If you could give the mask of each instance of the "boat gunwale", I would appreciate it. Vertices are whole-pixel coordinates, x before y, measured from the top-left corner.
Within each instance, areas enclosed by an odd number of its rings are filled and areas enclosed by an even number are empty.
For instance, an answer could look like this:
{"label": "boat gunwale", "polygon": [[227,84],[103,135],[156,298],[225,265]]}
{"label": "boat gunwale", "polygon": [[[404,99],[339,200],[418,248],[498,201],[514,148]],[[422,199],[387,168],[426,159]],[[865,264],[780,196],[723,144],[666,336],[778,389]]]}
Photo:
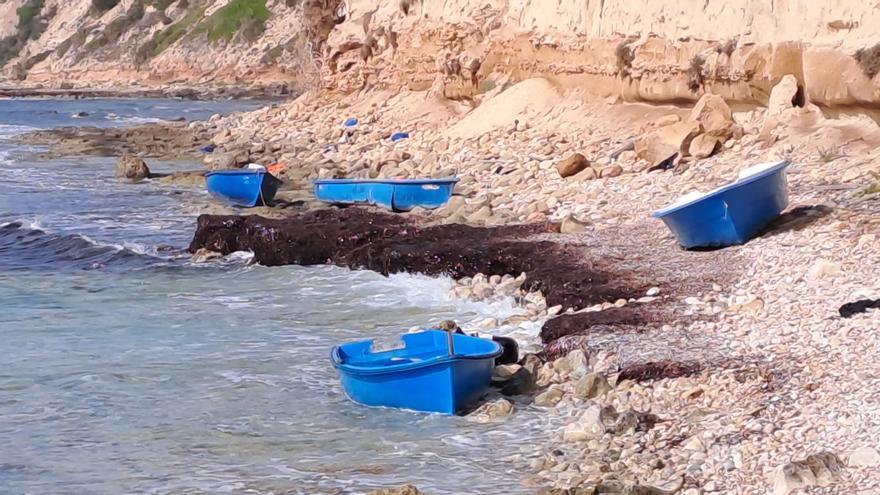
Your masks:
{"label": "boat gunwale", "polygon": [[[503,353],[503,349],[497,342],[489,341],[495,346],[495,350],[490,352],[478,354],[464,354],[442,355],[414,362],[406,362],[392,365],[370,366],[354,365],[346,362],[340,355],[341,345],[334,346],[330,353],[330,358],[334,368],[351,375],[375,375],[390,374],[409,371],[451,363],[458,361],[471,360],[495,359]],[[373,344],[373,340],[359,341]],[[360,342],[355,342],[346,345],[355,344]]]}
{"label": "boat gunwale", "polygon": [[230,176],[241,175],[266,175],[273,176],[267,170],[245,169],[234,169],[232,170],[218,170],[210,171],[205,173],[205,177],[213,175],[226,175]]}
{"label": "boat gunwale", "polygon": [[698,204],[702,202],[716,197],[726,192],[755,182],[769,177],[775,174],[783,171],[791,164],[790,160],[780,160],[773,166],[756,174],[751,175],[743,179],[739,179],[715,189],[700,197],[679,205],[672,205],[655,211],[651,213],[651,217],[661,219],[671,214],[676,213],[684,209]]}

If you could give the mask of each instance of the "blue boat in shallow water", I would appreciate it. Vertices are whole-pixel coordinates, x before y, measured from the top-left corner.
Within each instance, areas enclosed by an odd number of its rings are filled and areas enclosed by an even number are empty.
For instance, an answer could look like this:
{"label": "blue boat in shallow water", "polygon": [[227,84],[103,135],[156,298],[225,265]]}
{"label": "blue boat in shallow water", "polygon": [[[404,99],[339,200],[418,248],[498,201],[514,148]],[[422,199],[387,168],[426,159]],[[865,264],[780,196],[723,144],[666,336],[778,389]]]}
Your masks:
{"label": "blue boat in shallow water", "polygon": [[395,211],[408,211],[416,207],[431,209],[437,208],[445,204],[451,197],[457,178],[446,178],[442,179],[400,179],[396,180],[376,179],[320,179],[314,181],[314,193],[317,200],[337,204],[371,204]]}
{"label": "blue boat in shallow water", "polygon": [[206,186],[210,194],[221,201],[234,206],[251,207],[265,205],[271,202],[282,182],[264,169],[235,169],[207,172],[206,177]]}
{"label": "blue boat in shallow water", "polygon": [[491,340],[438,330],[428,330],[421,332],[402,335],[404,348],[372,353],[372,339],[333,347],[331,354],[332,363],[339,371],[342,385],[348,397],[354,401],[369,406],[382,406],[445,414],[454,414],[480,398],[486,391],[490,383],[495,360],[502,352],[501,346]]}
{"label": "blue boat in shallow water", "polygon": [[784,172],[791,162],[781,161],[753,166],[742,172],[736,181],[705,194],[698,194],[693,197],[685,196],[678,203],[654,212],[652,216],[663,220],[682,246],[689,249],[699,247],[720,247],[745,243],[782,212],[788,203],[787,179]]}

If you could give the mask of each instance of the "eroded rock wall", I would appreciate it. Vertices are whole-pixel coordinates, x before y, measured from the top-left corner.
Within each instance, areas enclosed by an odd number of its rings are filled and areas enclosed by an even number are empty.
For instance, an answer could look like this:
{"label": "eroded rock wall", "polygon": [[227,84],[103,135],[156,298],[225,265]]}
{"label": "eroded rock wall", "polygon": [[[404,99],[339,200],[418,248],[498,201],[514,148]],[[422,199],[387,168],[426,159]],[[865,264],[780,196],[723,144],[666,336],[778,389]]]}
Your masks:
{"label": "eroded rock wall", "polygon": [[[771,87],[787,74],[795,75],[809,101],[826,106],[874,106],[880,95],[874,77],[880,70],[880,49],[872,51],[880,36],[874,27],[880,22],[880,12],[862,1],[814,2],[803,0],[735,0],[728,2],[677,0],[606,2],[602,0],[468,0],[377,2],[373,0],[289,0],[265,2],[269,17],[255,35],[247,36],[247,23],[229,39],[209,40],[197,27],[229,1],[172,2],[162,10],[149,3],[142,18],[126,23],[122,21],[141,0],[124,0],[103,14],[95,15],[91,0],[46,0],[41,12],[51,14],[44,33],[29,42],[5,68],[6,75],[48,85],[64,82],[100,84],[166,84],[177,81],[205,84],[255,84],[282,81],[351,92],[375,88],[425,90],[439,96],[472,103],[477,96],[530,77],[544,77],[565,88],[579,89],[594,95],[632,101],[665,102],[696,101],[703,92],[717,93],[730,101],[765,104]],[[20,0],[0,4],[2,11],[13,12]],[[167,35],[173,26],[185,31],[179,38]],[[8,19],[3,19],[2,33],[15,29]],[[149,48],[148,42],[163,39],[167,46]]]}

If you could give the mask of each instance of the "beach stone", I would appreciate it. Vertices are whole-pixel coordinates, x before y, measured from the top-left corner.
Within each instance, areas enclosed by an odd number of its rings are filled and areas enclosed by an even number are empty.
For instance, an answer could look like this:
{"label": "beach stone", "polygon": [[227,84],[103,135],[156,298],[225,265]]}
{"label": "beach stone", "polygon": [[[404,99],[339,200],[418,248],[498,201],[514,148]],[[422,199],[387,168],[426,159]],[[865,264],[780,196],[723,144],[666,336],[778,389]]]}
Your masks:
{"label": "beach stone", "polygon": [[497,380],[495,379],[506,381],[513,377],[523,366],[516,364],[497,365],[493,370],[493,380]]}
{"label": "beach stone", "polygon": [[583,413],[579,417],[577,421],[568,424],[563,431],[563,440],[572,442],[588,440],[602,436],[605,432],[605,426],[602,420],[602,409],[597,405],[592,405]]}
{"label": "beach stone", "polygon": [[842,272],[840,264],[824,259],[819,259],[811,266],[807,274],[810,279],[814,280],[818,280],[835,277],[841,274]]}
{"label": "beach stone", "polygon": [[239,163],[237,159],[237,153],[229,152],[224,153],[214,153],[206,155],[204,161],[207,167],[212,170],[218,170],[235,168],[239,166]]}
{"label": "beach stone", "polygon": [[577,381],[575,385],[575,396],[582,399],[591,399],[605,394],[612,389],[606,377],[600,373],[589,373]]}
{"label": "beach stone", "polygon": [[530,393],[536,388],[536,375],[534,375],[529,371],[527,367],[524,366],[515,371],[504,384],[501,389],[501,393],[506,396],[514,396]]}
{"label": "beach stone", "polygon": [[[531,376],[536,376],[542,365],[542,361],[537,355],[533,354],[527,354],[521,361],[522,368],[529,372]],[[516,282],[515,278],[513,282]]]}
{"label": "beach stone", "polygon": [[569,180],[578,181],[582,181],[593,180],[599,177],[599,175],[596,169],[592,167],[587,167],[585,169],[570,177],[569,176]]}
{"label": "beach stone", "polygon": [[579,153],[574,153],[574,154],[558,162],[556,166],[557,171],[562,178],[565,178],[573,176],[584,170],[590,166],[589,162],[583,154]]}
{"label": "beach stone", "polygon": [[510,415],[513,410],[513,402],[503,398],[499,398],[493,401],[485,403],[468,415],[471,420],[480,423],[486,423],[493,422],[506,417]]}
{"label": "beach stone", "polygon": [[548,389],[535,397],[534,402],[535,405],[541,407],[552,407],[559,403],[563,397],[564,393],[561,389],[553,387]]}
{"label": "beach stone", "polygon": [[136,181],[138,181],[150,177],[150,171],[145,162],[140,158],[130,155],[123,155],[117,159],[116,170],[116,177]]}
{"label": "beach stone", "polygon": [[601,178],[611,178],[620,176],[623,172],[623,168],[619,165],[612,165],[602,169],[599,174]]}
{"label": "beach stone", "polygon": [[566,357],[572,376],[582,376],[590,371],[589,364],[589,360],[585,352],[581,349],[575,349],[569,353]]}
{"label": "beach stone", "polygon": [[871,447],[861,447],[851,452],[848,457],[848,465],[855,467],[874,467],[880,465],[880,453],[875,449]]}
{"label": "beach stone", "polygon": [[773,486],[773,495],[786,495],[797,489],[814,486],[826,486],[836,479],[842,467],[842,463],[835,454],[828,452],[824,452],[811,455],[804,460],[791,462],[777,467],[771,474],[770,481]]}
{"label": "beach stone", "polygon": [[559,227],[559,232],[563,234],[579,234],[587,230],[587,224],[586,224],[575,218],[571,214],[564,219]]}

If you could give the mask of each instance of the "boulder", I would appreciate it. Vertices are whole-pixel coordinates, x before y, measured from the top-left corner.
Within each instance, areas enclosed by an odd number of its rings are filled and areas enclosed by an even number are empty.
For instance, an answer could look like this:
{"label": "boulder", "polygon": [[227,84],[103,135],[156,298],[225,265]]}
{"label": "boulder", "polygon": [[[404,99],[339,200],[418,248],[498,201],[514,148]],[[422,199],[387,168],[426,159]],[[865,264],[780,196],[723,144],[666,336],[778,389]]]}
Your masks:
{"label": "boulder", "polygon": [[721,149],[723,142],[722,138],[708,134],[702,134],[694,138],[689,147],[689,154],[695,158],[700,159],[710,157]]}
{"label": "boulder", "polygon": [[702,126],[704,132],[717,135],[729,133],[735,123],[732,116],[732,111],[722,97],[714,94],[704,94],[693,108],[689,120],[698,123]]}
{"label": "boulder", "polygon": [[605,394],[612,389],[611,388],[606,377],[602,374],[593,372],[586,375],[576,382],[575,387],[575,396],[582,399],[591,399]]}
{"label": "boulder", "polygon": [[781,114],[782,112],[795,106],[802,106],[803,102],[797,101],[800,95],[798,82],[794,75],[788,74],[781,79],[772,89],[769,98],[767,116],[773,116]]}
{"label": "boulder", "polygon": [[573,176],[584,170],[591,165],[585,156],[579,153],[576,153],[560,161],[556,164],[556,168],[561,177],[565,178]]}
{"label": "boulder", "polygon": [[145,162],[140,158],[130,155],[124,155],[118,158],[116,166],[116,177],[134,181],[138,181],[150,176],[150,171]]}
{"label": "boulder", "polygon": [[701,124],[694,121],[685,121],[662,127],[636,138],[634,145],[637,157],[653,164],[659,163],[676,153],[683,157],[688,155],[691,141],[702,132]]}

